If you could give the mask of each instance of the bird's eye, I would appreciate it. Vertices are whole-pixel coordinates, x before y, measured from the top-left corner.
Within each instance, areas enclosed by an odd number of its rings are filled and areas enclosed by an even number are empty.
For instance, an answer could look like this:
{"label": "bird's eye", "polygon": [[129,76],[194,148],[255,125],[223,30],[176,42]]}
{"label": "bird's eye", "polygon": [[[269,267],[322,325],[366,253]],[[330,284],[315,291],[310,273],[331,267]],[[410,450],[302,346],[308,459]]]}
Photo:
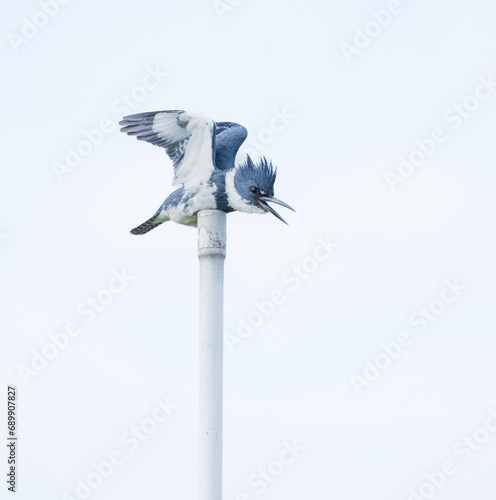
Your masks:
{"label": "bird's eye", "polygon": [[259,190],[256,186],[251,186],[250,188],[250,192],[254,194],[256,194],[260,191]]}

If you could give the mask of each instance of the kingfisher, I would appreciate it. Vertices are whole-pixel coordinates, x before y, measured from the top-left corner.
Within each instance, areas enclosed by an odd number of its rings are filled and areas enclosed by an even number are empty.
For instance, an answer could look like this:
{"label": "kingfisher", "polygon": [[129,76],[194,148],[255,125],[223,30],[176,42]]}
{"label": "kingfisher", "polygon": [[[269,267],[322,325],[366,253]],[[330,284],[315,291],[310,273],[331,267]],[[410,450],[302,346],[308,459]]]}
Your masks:
{"label": "kingfisher", "polygon": [[141,235],[170,220],[180,224],[197,227],[197,213],[202,210],[215,209],[228,213],[235,211],[264,214],[269,212],[287,225],[286,221],[267,203],[274,203],[294,211],[289,205],[274,197],[274,186],[277,170],[264,156],[257,163],[248,155],[243,163],[235,165],[236,154],[247,136],[246,128],[234,122],[215,122],[210,118],[197,113],[180,110],[165,110],[167,111],[147,112],[126,116],[120,121],[121,131],[142,140],[163,148],[172,161],[174,171],[173,186],[180,186],[168,196],[153,216],[132,230],[132,234]]}

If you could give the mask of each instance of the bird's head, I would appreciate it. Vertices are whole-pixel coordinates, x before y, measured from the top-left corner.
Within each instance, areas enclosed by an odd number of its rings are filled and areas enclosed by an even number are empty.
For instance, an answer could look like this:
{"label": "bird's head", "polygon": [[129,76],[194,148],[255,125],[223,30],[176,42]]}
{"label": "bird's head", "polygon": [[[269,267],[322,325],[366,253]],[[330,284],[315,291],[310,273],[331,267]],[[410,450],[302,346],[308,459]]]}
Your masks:
{"label": "bird's head", "polygon": [[263,156],[259,164],[255,164],[249,155],[244,163],[238,166],[234,172],[233,181],[233,186],[239,198],[236,209],[245,212],[265,213],[269,212],[287,225],[286,221],[267,203],[275,203],[294,211],[289,205],[274,197],[274,186],[277,170],[273,168],[272,163],[267,161]]}

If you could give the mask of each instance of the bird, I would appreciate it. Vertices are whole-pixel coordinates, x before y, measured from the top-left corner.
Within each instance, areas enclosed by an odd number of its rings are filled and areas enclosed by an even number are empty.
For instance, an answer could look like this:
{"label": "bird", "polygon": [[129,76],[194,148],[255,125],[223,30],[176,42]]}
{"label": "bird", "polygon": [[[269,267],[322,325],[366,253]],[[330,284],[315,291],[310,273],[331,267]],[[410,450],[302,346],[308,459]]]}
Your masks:
{"label": "bird", "polygon": [[274,197],[274,186],[277,170],[264,156],[256,163],[248,154],[244,162],[236,164],[236,154],[247,136],[247,128],[233,122],[215,122],[210,118],[195,112],[180,110],[166,110],[164,111],[146,112],[125,116],[119,123],[122,132],[165,149],[166,153],[172,161],[174,171],[173,186],[180,186],[168,196],[153,216],[130,231],[134,235],[144,235],[164,222],[171,221],[188,226],[197,226],[197,213],[202,210],[215,209],[228,213],[235,211],[263,214],[270,213],[286,224],[288,223],[267,203],[274,203],[294,211],[289,205]]}

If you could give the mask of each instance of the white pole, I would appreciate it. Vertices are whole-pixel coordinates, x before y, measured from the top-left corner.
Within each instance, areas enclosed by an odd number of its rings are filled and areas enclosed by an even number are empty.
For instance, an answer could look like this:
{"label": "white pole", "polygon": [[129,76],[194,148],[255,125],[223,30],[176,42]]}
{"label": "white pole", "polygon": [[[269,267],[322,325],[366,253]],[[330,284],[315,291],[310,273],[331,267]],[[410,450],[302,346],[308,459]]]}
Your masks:
{"label": "white pole", "polygon": [[216,210],[204,210],[197,214],[198,225],[198,254],[200,265],[200,293],[199,378],[199,394],[200,398],[199,415],[199,500],[222,500],[222,444],[223,382],[223,302],[224,262],[226,254],[226,213]]}

